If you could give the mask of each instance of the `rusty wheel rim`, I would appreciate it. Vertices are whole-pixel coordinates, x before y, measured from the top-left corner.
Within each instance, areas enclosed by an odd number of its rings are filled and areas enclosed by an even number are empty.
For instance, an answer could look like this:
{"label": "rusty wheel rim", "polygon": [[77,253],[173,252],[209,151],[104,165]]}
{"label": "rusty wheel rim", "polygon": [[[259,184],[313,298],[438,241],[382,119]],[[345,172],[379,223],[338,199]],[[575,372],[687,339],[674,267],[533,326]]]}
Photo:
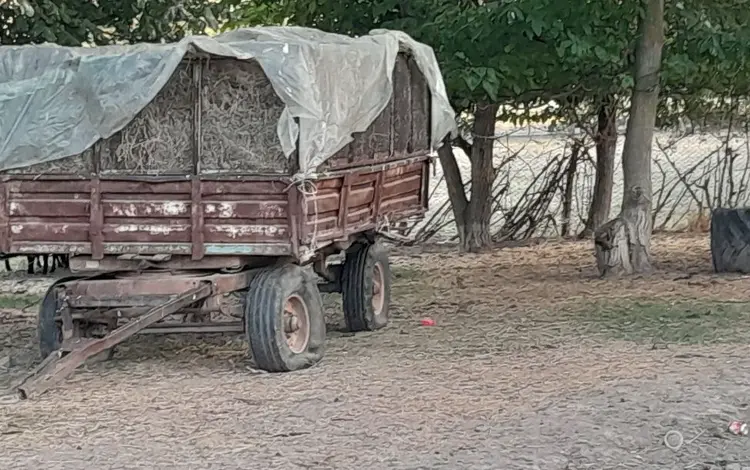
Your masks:
{"label": "rusty wheel rim", "polygon": [[301,297],[297,295],[293,295],[286,300],[283,313],[283,325],[285,337],[288,346],[291,351],[296,354],[300,354],[306,350],[309,341],[310,333],[310,323],[308,310],[305,303]]}
{"label": "rusty wheel rim", "polygon": [[385,303],[384,281],[385,281],[383,269],[381,263],[376,263],[373,268],[373,275],[372,304],[374,315],[378,316],[382,314],[384,309]]}

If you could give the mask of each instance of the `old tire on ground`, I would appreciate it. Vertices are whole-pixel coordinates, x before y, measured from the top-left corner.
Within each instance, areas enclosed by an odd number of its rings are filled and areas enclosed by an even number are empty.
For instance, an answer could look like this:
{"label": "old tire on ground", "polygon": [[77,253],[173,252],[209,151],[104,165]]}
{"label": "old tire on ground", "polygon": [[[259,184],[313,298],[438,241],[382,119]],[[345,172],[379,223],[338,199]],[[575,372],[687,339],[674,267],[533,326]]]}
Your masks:
{"label": "old tire on ground", "polygon": [[387,250],[381,244],[360,244],[347,253],[342,272],[342,286],[343,308],[347,329],[352,332],[377,330],[386,326],[389,318],[391,279],[391,273]]}
{"label": "old tire on ground", "polygon": [[316,283],[300,266],[290,264],[282,266],[264,269],[254,276],[249,287],[245,309],[246,330],[253,359],[258,368],[271,372],[282,372],[298,370],[308,367],[320,361],[324,355],[326,330],[323,303]]}
{"label": "old tire on ground", "polygon": [[750,208],[728,209],[721,208],[713,210],[710,231],[712,260],[714,269],[717,273],[730,272],[750,273]]}

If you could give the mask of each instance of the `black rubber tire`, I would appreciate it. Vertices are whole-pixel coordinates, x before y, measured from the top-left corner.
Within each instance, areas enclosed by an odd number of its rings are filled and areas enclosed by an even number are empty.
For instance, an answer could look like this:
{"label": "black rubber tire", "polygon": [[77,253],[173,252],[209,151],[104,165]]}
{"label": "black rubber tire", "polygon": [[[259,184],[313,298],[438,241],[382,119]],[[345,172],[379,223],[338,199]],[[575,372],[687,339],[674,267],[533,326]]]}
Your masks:
{"label": "black rubber tire", "polygon": [[55,291],[61,282],[57,282],[50,286],[44,296],[40,305],[37,322],[37,326],[40,355],[42,359],[46,358],[51,353],[59,349],[62,338],[62,333],[60,328],[56,323],[55,318],[57,311],[57,297]]}
{"label": "black rubber tire", "polygon": [[[381,244],[361,244],[357,245],[347,252],[342,272],[342,294],[344,314],[347,330],[352,332],[367,331],[372,331],[383,328],[387,325],[389,317],[391,286],[391,272],[387,250]],[[380,313],[376,314],[373,307],[373,274],[376,263],[382,268],[383,280],[384,304]]]}
{"label": "black rubber tire", "polygon": [[720,208],[714,210],[712,214],[710,231],[712,260],[715,272],[720,273],[734,272],[745,273],[750,273],[750,208],[728,209]]}
{"label": "black rubber tire", "polygon": [[[317,363],[323,358],[325,350],[326,329],[323,302],[316,282],[299,265],[289,264],[283,266],[267,268],[259,271],[253,278],[249,287],[245,307],[245,320],[251,355],[256,367],[269,372],[284,372],[304,369]],[[291,350],[285,338],[283,323],[283,312],[286,301],[294,294],[301,298],[307,308],[309,324],[309,339],[304,351],[296,353]]]}

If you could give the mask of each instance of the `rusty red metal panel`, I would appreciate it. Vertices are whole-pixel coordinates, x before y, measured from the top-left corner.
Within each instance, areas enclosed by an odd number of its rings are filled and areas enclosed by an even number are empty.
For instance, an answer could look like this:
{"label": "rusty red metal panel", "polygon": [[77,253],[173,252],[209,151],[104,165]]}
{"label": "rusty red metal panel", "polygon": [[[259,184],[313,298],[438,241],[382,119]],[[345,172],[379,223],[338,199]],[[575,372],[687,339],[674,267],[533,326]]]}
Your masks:
{"label": "rusty red metal panel", "polygon": [[101,187],[99,178],[95,177],[91,181],[90,211],[89,232],[89,238],[91,242],[91,251],[93,259],[102,259],[104,255],[103,238],[103,228],[104,220],[101,202]]}
{"label": "rusty red metal panel", "polygon": [[413,194],[406,194],[383,201],[383,203],[380,209],[382,214],[388,214],[400,211],[405,209],[416,208],[420,208],[420,200],[419,193],[415,193]]}
{"label": "rusty red metal panel", "polygon": [[341,196],[338,192],[328,191],[324,192],[320,191],[314,195],[309,195],[306,200],[307,208],[309,213],[312,213],[315,209],[317,207],[318,212],[324,213],[338,210],[340,206]]}
{"label": "rusty red metal panel", "polygon": [[90,180],[45,180],[37,179],[31,180],[19,177],[15,177],[13,181],[9,181],[8,186],[10,193],[71,193],[86,194],[90,193]]}
{"label": "rusty red metal panel", "polygon": [[204,196],[222,194],[234,194],[232,195],[247,194],[263,195],[274,194],[284,194],[289,183],[281,180],[249,180],[244,178],[236,181],[221,181],[203,180],[203,192]]}
{"label": "rusty red metal panel", "polygon": [[54,221],[42,222],[37,221],[31,222],[27,222],[11,221],[10,226],[11,238],[12,242],[21,241],[54,242],[90,242],[89,222],[75,223],[64,222],[62,218]]}
{"label": "rusty red metal panel", "polygon": [[287,211],[288,201],[278,201],[270,200],[266,201],[252,200],[243,200],[227,201],[223,198],[214,197],[213,199],[207,201],[204,196],[202,203],[204,214],[206,218],[219,219],[287,219]]}
{"label": "rusty red metal panel", "polygon": [[89,200],[81,200],[69,199],[61,201],[57,200],[35,199],[23,199],[11,201],[7,208],[8,211],[6,215],[12,217],[88,217],[90,213],[90,205]]}
{"label": "rusty red metal panel", "polygon": [[339,176],[334,176],[336,177],[331,177],[322,179],[315,181],[316,190],[319,194],[326,190],[340,189],[343,183],[343,179]]}
{"label": "rusty red metal panel", "polygon": [[189,219],[184,219],[180,221],[185,223],[171,223],[163,219],[139,219],[135,220],[123,219],[108,219],[103,226],[102,230],[104,237],[108,243],[125,243],[129,242],[148,243],[189,243],[191,240],[191,227]]}
{"label": "rusty red metal panel", "polygon": [[375,189],[374,182],[370,183],[367,183],[363,185],[352,186],[349,194],[348,207],[350,208],[370,204],[373,200],[375,193]]}
{"label": "rusty red metal panel", "polygon": [[384,200],[407,193],[419,194],[422,187],[422,173],[415,173],[414,174],[410,174],[402,179],[389,181],[384,183],[382,189],[382,197]]}
{"label": "rusty red metal panel", "polygon": [[259,222],[255,224],[228,223],[224,224],[210,224],[206,220],[205,229],[205,239],[206,243],[255,243],[270,242],[289,239],[289,232],[288,225],[286,221],[282,224],[264,224]]}
{"label": "rusty red metal panel", "polygon": [[202,259],[205,253],[204,236],[204,218],[201,189],[201,182],[198,176],[193,176],[191,183],[191,224],[192,232],[191,236],[192,250],[192,260],[198,260]]}
{"label": "rusty red metal panel", "polygon": [[191,205],[189,201],[171,200],[165,200],[163,201],[155,200],[148,196],[138,195],[139,199],[123,200],[106,199],[102,203],[104,217],[109,218],[165,218],[170,219],[191,217]]}

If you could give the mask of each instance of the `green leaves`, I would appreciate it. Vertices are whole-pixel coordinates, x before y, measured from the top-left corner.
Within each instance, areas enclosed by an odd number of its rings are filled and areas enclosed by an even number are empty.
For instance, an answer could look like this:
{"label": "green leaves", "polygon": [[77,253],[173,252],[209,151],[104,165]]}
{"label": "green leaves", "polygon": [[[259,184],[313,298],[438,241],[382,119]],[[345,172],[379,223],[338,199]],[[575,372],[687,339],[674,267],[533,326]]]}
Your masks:
{"label": "green leaves", "polygon": [[89,0],[10,0],[0,3],[0,22],[5,26],[0,28],[0,44],[19,44],[53,42],[63,45],[76,46],[85,43],[105,44],[127,42],[156,42],[176,40],[186,35],[217,31],[228,26],[280,23],[283,18],[281,5],[277,2],[270,2],[250,0],[218,0],[210,2],[199,0],[128,0],[101,2],[97,5]]}
{"label": "green leaves", "polygon": [[[216,31],[260,24],[299,24],[347,34],[362,35],[374,28],[402,29],[435,49],[451,99],[458,111],[469,109],[477,102],[490,102],[516,109],[546,108],[539,116],[568,116],[574,103],[577,112],[585,112],[585,103],[594,103],[602,96],[626,96],[634,84],[631,75],[637,20],[642,11],[641,0],[600,1],[574,0],[563,2],[548,0],[221,0],[125,0],[95,4],[89,0],[0,0],[0,42],[6,44],[53,42],[66,45],[175,40],[187,34]],[[750,3],[746,0],[682,0],[666,3],[667,32],[662,74],[662,95],[672,104],[659,108],[665,123],[676,113],[697,112],[702,107],[726,106],[723,98],[730,92],[736,96],[750,96]]]}

